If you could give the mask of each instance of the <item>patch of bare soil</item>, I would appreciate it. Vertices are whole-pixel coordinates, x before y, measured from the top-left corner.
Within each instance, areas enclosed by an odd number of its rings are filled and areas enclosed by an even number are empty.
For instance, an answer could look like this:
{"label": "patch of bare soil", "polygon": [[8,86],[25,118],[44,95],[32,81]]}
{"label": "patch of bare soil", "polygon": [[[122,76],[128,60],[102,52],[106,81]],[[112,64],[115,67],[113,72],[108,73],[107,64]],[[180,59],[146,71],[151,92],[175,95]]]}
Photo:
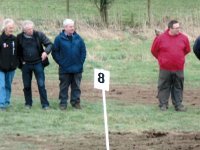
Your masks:
{"label": "patch of bare soil", "polygon": [[[200,133],[172,133],[164,132],[148,131],[141,134],[131,133],[124,133],[120,132],[114,133],[110,133],[109,137],[110,143],[110,149],[113,150],[170,150],[200,150]],[[32,144],[33,149],[42,150],[105,150],[106,148],[104,135],[87,134],[83,135],[69,137],[57,136],[25,136],[19,134],[15,135],[6,135],[4,138],[6,144],[0,146],[5,148],[3,150],[8,150],[12,149],[12,145],[17,143],[23,146],[23,144],[31,146]]]}
{"label": "patch of bare soil", "polygon": [[[112,99],[127,103],[135,103],[154,104],[158,104],[158,101],[156,97],[157,93],[157,89],[156,85],[140,86],[142,85],[125,85],[127,86],[119,85],[111,85],[110,87],[110,91],[106,93],[107,100],[108,99]],[[101,90],[97,90],[93,88],[93,83],[89,82],[85,82],[83,81],[81,86],[82,92],[81,98],[87,100],[94,101],[102,99],[102,95]],[[185,88],[184,91],[184,98],[183,103],[187,105],[198,106],[200,106],[200,89],[198,88]],[[46,86],[48,97],[51,99],[58,99],[59,89],[59,81],[57,80],[47,80],[46,82]],[[17,78],[15,78],[13,82],[13,95],[23,96],[23,85],[21,79]],[[35,80],[33,80],[32,87],[33,97],[39,97],[37,85]]]}

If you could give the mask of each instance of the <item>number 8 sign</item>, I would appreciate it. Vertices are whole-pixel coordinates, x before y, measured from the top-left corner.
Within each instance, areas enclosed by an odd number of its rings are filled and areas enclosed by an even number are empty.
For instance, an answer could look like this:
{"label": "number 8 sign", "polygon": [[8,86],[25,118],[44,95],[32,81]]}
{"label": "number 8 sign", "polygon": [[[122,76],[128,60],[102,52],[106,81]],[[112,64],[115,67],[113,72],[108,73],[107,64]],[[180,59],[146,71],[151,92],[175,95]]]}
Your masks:
{"label": "number 8 sign", "polygon": [[108,91],[109,91],[110,74],[110,72],[102,69],[94,69],[94,88],[103,90]]}

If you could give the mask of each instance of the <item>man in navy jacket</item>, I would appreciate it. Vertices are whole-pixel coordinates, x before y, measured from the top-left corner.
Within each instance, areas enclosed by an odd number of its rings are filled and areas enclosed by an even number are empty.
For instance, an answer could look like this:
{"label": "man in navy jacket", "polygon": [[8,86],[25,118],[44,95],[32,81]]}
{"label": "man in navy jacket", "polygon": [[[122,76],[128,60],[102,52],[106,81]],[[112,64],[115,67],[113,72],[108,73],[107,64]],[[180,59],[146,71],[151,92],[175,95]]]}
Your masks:
{"label": "man in navy jacket", "polygon": [[67,108],[68,92],[69,86],[71,87],[71,91],[70,102],[72,106],[73,107],[77,109],[81,109],[80,102],[80,98],[81,92],[80,88],[81,78],[82,80],[83,65],[85,61],[86,55],[86,49],[85,44],[82,38],[75,32],[74,21],[70,19],[64,19],[63,24],[64,29],[55,39],[54,44],[54,48],[52,52],[53,59],[54,59],[59,66],[59,74],[60,86],[59,84],[60,90],[59,95],[60,105],[59,105],[61,110],[65,110]]}

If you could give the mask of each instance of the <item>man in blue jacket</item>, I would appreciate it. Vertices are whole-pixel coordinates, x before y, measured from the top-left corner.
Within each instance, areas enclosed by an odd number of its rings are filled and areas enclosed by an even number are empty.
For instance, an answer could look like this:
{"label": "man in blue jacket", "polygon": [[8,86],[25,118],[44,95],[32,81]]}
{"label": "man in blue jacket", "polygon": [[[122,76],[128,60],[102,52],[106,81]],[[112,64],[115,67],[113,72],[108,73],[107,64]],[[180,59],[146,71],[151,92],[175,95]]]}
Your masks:
{"label": "man in blue jacket", "polygon": [[85,61],[86,55],[86,49],[85,44],[82,38],[75,32],[74,21],[70,19],[64,19],[63,24],[64,29],[55,39],[54,44],[54,48],[52,52],[53,59],[54,59],[59,66],[59,74],[60,86],[59,84],[60,89],[59,96],[60,104],[59,106],[61,110],[65,110],[67,108],[68,92],[69,86],[71,87],[71,91],[70,102],[72,106],[73,107],[77,109],[81,109],[80,102],[81,89],[80,88],[81,78],[82,80],[83,65]]}

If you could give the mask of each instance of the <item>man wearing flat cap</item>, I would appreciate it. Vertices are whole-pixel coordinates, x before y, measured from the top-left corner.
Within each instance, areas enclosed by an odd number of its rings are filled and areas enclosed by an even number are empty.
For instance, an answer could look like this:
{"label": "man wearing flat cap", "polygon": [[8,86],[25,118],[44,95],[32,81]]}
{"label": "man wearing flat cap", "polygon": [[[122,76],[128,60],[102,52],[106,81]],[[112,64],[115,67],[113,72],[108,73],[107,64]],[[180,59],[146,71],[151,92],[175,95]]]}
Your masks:
{"label": "man wearing flat cap", "polygon": [[75,32],[74,21],[70,19],[65,19],[63,22],[63,28],[64,28],[60,34],[55,38],[54,44],[54,48],[52,52],[52,56],[55,61],[59,66],[59,78],[60,82],[59,87],[60,88],[59,97],[60,102],[59,106],[61,110],[66,110],[67,108],[68,92],[70,86],[71,89],[70,102],[73,108],[77,109],[81,109],[80,102],[81,89],[80,88],[81,78],[82,80],[83,65],[85,61],[86,55],[86,49],[85,44],[83,40],[80,36],[80,35]]}

